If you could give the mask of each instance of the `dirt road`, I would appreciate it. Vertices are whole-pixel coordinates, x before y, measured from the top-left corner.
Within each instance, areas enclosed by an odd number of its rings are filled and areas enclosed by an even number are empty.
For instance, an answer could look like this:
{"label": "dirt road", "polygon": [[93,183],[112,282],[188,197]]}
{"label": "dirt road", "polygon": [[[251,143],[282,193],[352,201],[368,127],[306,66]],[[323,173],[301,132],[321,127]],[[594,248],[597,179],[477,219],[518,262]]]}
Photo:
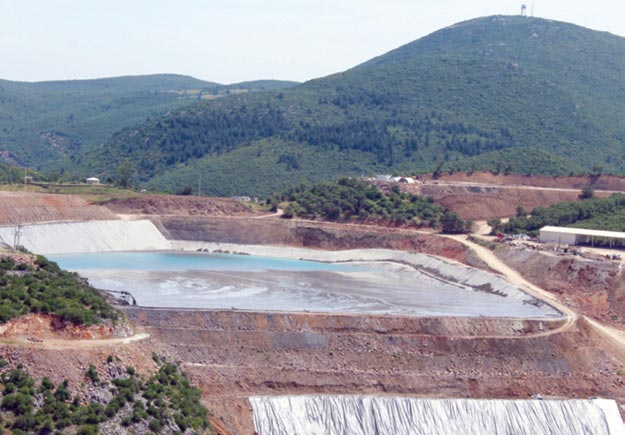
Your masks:
{"label": "dirt road", "polygon": [[108,346],[128,344],[149,338],[150,334],[144,332],[140,332],[128,337],[105,339],[42,339],[22,338],[0,339],[0,344],[5,345],[23,346],[27,347],[36,348],[60,350],[71,349],[89,349]]}
{"label": "dirt road", "polygon": [[490,268],[504,276],[508,281],[522,289],[531,295],[550,304],[563,313],[569,320],[562,328],[570,326],[578,317],[576,313],[564,305],[554,296],[550,293],[532,284],[526,280],[515,270],[508,266],[495,256],[493,252],[486,248],[473,242],[469,241],[466,235],[444,235],[444,236],[455,240],[463,244],[473,250],[479,258],[487,264]]}
{"label": "dirt road", "polygon": [[[449,237],[462,243],[473,250],[480,258],[494,270],[502,274],[508,280],[534,296],[538,298],[546,301],[559,310],[564,313],[568,321],[559,328],[548,332],[550,334],[563,331],[571,326],[579,316],[572,310],[564,305],[554,296],[550,293],[530,283],[526,280],[516,271],[508,266],[495,256],[490,250],[468,240],[466,235],[447,235],[444,237]],[[610,343],[623,355],[625,355],[625,332],[602,324],[595,320],[586,316],[583,316],[590,326],[602,337]]]}

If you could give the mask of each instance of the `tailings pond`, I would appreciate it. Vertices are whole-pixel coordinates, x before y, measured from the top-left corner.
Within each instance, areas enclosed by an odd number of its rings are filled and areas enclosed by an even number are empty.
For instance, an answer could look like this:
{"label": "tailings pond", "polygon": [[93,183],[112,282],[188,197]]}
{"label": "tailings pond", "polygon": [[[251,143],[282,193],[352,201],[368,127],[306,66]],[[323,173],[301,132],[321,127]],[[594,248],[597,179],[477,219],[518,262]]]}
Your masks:
{"label": "tailings pond", "polygon": [[408,254],[413,265],[403,261],[356,261],[333,263],[251,255],[204,253],[175,252],[136,252],[53,254],[47,256],[65,269],[78,272],[97,288],[130,291],[139,305],[150,307],[264,310],[393,314],[427,316],[478,316],[534,318],[559,317],[560,313],[551,307],[535,299],[496,276],[464,266],[455,265],[421,254]]}

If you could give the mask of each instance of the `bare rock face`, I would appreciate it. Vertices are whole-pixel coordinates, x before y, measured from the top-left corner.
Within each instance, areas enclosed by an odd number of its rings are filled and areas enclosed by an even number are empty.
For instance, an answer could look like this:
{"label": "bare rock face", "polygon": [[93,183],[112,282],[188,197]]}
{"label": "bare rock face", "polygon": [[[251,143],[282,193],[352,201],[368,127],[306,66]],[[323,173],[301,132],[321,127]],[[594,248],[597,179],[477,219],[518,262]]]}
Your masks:
{"label": "bare rock face", "polygon": [[89,389],[86,397],[88,402],[98,403],[104,405],[108,404],[114,397],[108,386],[104,385],[97,385],[99,386],[94,386]]}

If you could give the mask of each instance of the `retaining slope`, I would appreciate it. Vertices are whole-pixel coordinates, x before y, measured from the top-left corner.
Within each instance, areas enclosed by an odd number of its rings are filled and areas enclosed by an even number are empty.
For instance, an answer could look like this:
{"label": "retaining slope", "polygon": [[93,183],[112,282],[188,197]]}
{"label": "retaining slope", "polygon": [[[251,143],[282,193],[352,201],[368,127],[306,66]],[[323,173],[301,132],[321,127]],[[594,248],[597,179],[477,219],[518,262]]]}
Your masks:
{"label": "retaining slope", "polygon": [[278,313],[147,309],[128,307],[123,309],[133,323],[142,327],[167,348],[167,355],[174,360],[179,360],[214,412],[230,428],[238,428],[238,433],[253,433],[252,417],[247,397],[263,395],[323,394],[370,394],[478,398],[526,398],[535,393],[559,397],[610,397],[623,404],[625,381],[617,374],[622,364],[595,337],[583,318],[564,330],[554,329],[562,325],[562,320],[542,321],[475,318],[415,318],[396,316],[370,316],[303,313]]}
{"label": "retaining slope", "polygon": [[[37,254],[122,251],[155,250],[170,249],[171,245],[150,220],[125,221],[116,220],[114,221],[100,221],[23,225],[20,229],[19,244]],[[15,239],[16,226],[0,227],[0,240],[12,246]]]}
{"label": "retaining slope", "polygon": [[280,397],[252,397],[250,401],[254,409],[254,419],[257,432],[261,435],[313,435],[317,434],[338,435],[365,435],[369,434],[390,435],[480,434],[485,435],[505,434],[530,435],[566,434],[573,435],[622,435],[625,431],[616,403],[610,400],[494,400],[456,399],[434,399],[356,396],[284,396]]}
{"label": "retaining slope", "polygon": [[78,196],[70,195],[43,194],[26,192],[0,192],[0,225],[11,225],[39,223],[57,221],[75,221],[108,220],[117,219],[116,215],[105,207],[91,205]]}

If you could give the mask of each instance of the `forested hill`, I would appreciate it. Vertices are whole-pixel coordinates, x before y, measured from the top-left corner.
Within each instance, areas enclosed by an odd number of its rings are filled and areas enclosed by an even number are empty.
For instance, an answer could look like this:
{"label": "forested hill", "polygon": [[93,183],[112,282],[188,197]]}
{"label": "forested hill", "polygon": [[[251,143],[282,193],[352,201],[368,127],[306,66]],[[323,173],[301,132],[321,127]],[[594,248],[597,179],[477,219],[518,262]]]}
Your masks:
{"label": "forested hill", "polygon": [[199,103],[114,134],[108,144],[78,159],[82,172],[114,178],[118,163],[127,159],[134,163],[136,182],[171,191],[196,183],[200,174],[207,181],[206,194],[261,194],[300,182],[361,173],[436,170],[499,169],[512,172],[554,174],[584,171],[624,172],[625,168],[625,39],[570,24],[536,18],[499,16],[476,19],[448,27],[342,73],[314,80],[293,88],[264,93],[241,95]]}
{"label": "forested hill", "polygon": [[292,82],[265,80],[228,85],[204,81],[186,76],[170,74],[158,74],[85,80],[50,81],[29,83],[0,80],[0,160],[40,168],[48,166],[59,159],[71,156],[105,142],[113,133],[125,127],[145,122],[147,117],[154,117],[198,101],[237,93],[277,89],[293,86]]}

